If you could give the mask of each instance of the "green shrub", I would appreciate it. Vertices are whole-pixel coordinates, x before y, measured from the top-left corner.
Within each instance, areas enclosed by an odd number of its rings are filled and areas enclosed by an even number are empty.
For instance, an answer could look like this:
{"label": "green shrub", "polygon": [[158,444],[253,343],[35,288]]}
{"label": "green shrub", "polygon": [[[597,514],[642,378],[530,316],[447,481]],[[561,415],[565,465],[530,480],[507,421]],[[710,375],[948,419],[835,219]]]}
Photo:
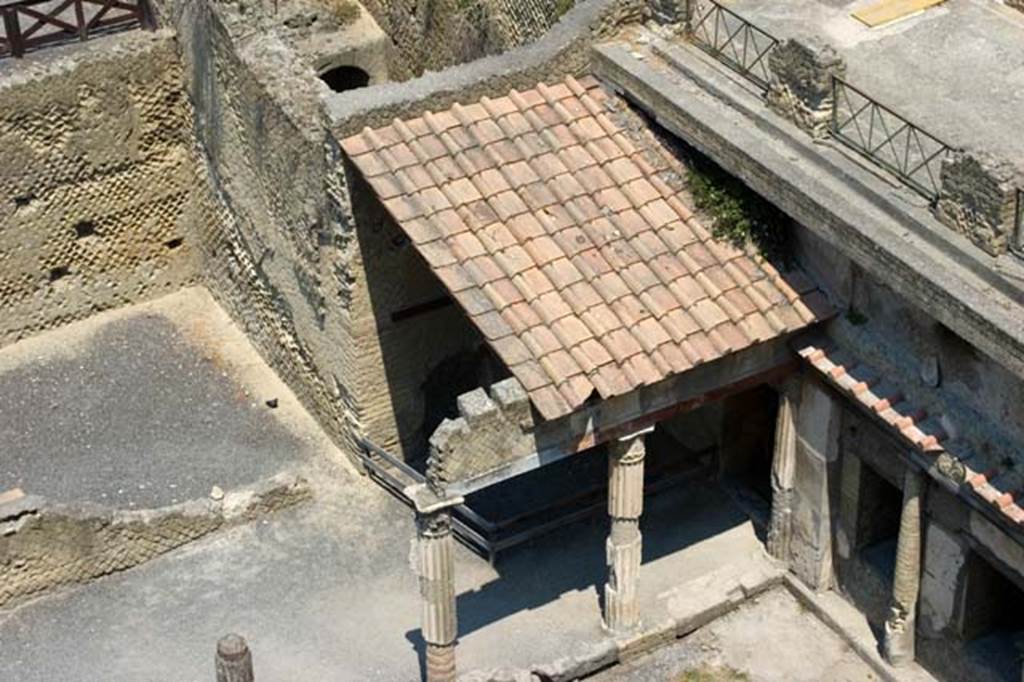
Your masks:
{"label": "green shrub", "polygon": [[712,219],[711,231],[715,238],[727,241],[740,248],[750,243],[766,258],[783,268],[787,268],[792,265],[787,226],[789,218],[773,205],[766,201],[740,181],[707,159],[700,158],[691,162],[688,184],[697,207],[710,215]]}

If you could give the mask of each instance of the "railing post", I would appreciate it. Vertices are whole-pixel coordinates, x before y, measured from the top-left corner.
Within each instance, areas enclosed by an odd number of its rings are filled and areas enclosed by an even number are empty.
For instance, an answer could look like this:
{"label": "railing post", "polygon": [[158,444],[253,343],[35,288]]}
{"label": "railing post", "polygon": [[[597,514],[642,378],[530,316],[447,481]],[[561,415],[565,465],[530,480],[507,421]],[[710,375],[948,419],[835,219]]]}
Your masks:
{"label": "railing post", "polygon": [[254,682],[253,667],[251,653],[245,640],[240,635],[230,634],[218,640],[215,662],[217,682]]}
{"label": "railing post", "polygon": [[74,6],[80,41],[86,41],[88,38],[88,25],[85,18],[84,6],[82,0],[75,0]]}
{"label": "railing post", "polygon": [[3,9],[3,18],[7,40],[11,47],[11,52],[13,57],[20,58],[24,56],[25,50],[24,40],[21,33],[19,21],[16,8]]}
{"label": "railing post", "polygon": [[141,26],[146,30],[153,31],[157,30],[157,23],[155,14],[150,0],[138,0],[139,4],[139,18]]}

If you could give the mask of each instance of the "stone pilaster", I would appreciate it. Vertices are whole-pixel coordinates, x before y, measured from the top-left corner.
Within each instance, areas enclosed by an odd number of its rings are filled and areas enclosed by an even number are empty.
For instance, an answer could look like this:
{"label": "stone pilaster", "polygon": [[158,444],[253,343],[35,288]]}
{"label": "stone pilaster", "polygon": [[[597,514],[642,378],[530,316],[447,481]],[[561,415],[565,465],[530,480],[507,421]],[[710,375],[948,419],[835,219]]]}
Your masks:
{"label": "stone pilaster", "polygon": [[909,467],[905,476],[903,490],[903,500],[890,614],[885,624],[883,651],[887,661],[893,666],[904,665],[914,660],[915,654],[916,611],[921,579],[921,503],[925,485],[925,474],[915,468]]}
{"label": "stone pilaster", "polygon": [[775,439],[771,475],[772,497],[772,509],[767,541],[767,547],[770,554],[779,560],[788,561],[790,554],[790,541],[792,529],[792,507],[794,470],[796,454],[796,428],[795,421],[796,403],[798,399],[798,384],[788,383],[780,388],[780,400],[776,423]]}
{"label": "stone pilaster", "polygon": [[1024,172],[1020,172],[1010,164],[981,153],[970,153],[961,151],[943,159],[940,173],[941,185],[934,212],[940,221],[968,238],[988,254],[995,256],[1005,254],[1010,247],[1015,225],[1017,188],[1024,185]]}
{"label": "stone pilaster", "polygon": [[788,546],[788,559],[791,570],[809,586],[818,591],[830,589],[833,579],[833,509],[832,482],[836,474],[833,470],[838,463],[839,431],[842,409],[838,400],[825,389],[814,381],[802,379],[799,403],[794,415],[795,439]]}
{"label": "stone pilaster", "polygon": [[412,561],[418,578],[421,598],[421,628],[426,647],[426,669],[428,682],[454,682],[456,678],[455,653],[457,630],[456,597],[454,579],[454,539],[452,535],[450,508],[462,503],[462,498],[448,498],[439,496],[426,486],[414,486],[406,492],[415,504],[417,535]]}
{"label": "stone pilaster", "polygon": [[643,488],[645,448],[643,435],[635,435],[609,444],[609,514],[611,518],[611,530],[606,545],[609,574],[605,588],[604,621],[605,627],[614,632],[624,632],[634,629],[639,623],[638,581],[642,552],[642,539],[638,524],[643,508]]}
{"label": "stone pilaster", "polygon": [[820,138],[827,135],[834,108],[832,81],[834,75],[842,77],[845,73],[845,64],[831,47],[819,42],[790,39],[776,47],[767,57],[772,79],[765,97],[769,107],[786,117],[813,137]]}

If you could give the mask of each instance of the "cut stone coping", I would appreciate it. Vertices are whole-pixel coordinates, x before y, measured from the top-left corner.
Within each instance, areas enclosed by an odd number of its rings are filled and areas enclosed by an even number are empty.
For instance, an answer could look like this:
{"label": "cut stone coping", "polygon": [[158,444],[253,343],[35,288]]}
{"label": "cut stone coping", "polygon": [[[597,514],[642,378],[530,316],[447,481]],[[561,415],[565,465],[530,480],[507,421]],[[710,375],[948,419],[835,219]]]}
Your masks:
{"label": "cut stone coping", "polygon": [[306,479],[297,473],[283,472],[262,481],[224,493],[220,500],[209,497],[146,510],[123,510],[90,503],[48,503],[44,498],[29,494],[0,505],[0,607],[63,585],[81,583],[138,565],[219,529],[252,520],[310,499],[312,492]]}

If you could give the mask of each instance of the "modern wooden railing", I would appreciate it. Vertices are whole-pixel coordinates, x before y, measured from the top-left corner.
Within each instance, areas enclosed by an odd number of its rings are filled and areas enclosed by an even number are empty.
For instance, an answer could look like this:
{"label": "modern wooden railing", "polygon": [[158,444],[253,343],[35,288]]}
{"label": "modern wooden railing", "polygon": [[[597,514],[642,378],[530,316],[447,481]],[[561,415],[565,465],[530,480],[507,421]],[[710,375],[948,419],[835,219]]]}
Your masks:
{"label": "modern wooden railing", "polygon": [[20,58],[30,51],[71,41],[83,41],[100,34],[137,28],[156,29],[156,22],[149,0],[18,0],[6,3],[0,0],[0,58],[13,57]]}

